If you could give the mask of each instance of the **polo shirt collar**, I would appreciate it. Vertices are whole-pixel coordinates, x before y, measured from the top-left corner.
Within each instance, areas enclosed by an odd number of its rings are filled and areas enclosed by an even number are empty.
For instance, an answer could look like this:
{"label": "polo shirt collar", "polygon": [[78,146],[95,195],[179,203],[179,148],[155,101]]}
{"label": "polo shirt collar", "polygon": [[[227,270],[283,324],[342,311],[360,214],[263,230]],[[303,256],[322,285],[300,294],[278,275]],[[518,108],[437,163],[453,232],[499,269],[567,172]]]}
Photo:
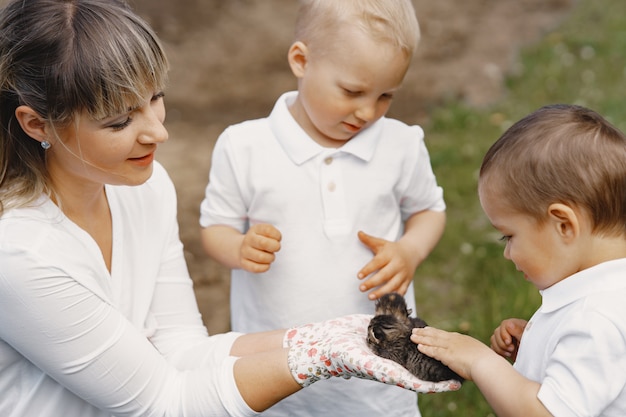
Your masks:
{"label": "polo shirt collar", "polygon": [[616,259],[599,264],[570,276],[544,290],[540,291],[542,298],[541,312],[548,313],[555,311],[578,300],[595,293],[610,291],[626,288],[626,259]]}
{"label": "polo shirt collar", "polygon": [[[297,91],[292,91],[283,94],[277,101],[268,119],[272,131],[281,146],[289,157],[295,164],[299,165],[313,158],[323,152],[327,153],[328,149],[317,144],[298,124],[289,111],[288,104],[293,102],[297,96]],[[373,157],[377,145],[380,139],[385,118],[381,119],[363,131],[359,133],[335,151],[350,154],[367,162]]]}

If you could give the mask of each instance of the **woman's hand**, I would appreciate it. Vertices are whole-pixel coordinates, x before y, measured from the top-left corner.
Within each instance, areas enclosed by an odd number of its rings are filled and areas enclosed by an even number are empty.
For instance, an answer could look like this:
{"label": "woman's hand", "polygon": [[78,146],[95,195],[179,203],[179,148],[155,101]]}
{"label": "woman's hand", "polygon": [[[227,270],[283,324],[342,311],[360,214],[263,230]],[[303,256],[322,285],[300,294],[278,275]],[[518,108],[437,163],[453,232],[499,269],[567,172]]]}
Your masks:
{"label": "woman's hand", "polygon": [[372,380],[418,392],[439,392],[457,390],[461,387],[460,382],[455,380],[438,382],[422,381],[396,362],[375,355],[369,348],[366,341],[368,326],[372,315],[356,314],[289,329],[285,334],[284,345],[289,348],[288,363],[294,378],[303,388],[321,379],[326,379],[332,376],[351,377]]}

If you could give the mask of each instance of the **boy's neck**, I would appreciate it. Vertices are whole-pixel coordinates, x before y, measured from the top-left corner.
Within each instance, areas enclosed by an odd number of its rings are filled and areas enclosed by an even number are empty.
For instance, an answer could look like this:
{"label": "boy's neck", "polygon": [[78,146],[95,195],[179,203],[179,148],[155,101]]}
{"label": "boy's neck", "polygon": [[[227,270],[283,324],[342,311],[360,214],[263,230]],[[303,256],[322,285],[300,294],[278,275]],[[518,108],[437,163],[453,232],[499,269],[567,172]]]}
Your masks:
{"label": "boy's neck", "polygon": [[594,234],[585,246],[587,250],[581,264],[581,270],[583,270],[608,261],[624,258],[626,258],[626,236],[603,236],[598,234]]}

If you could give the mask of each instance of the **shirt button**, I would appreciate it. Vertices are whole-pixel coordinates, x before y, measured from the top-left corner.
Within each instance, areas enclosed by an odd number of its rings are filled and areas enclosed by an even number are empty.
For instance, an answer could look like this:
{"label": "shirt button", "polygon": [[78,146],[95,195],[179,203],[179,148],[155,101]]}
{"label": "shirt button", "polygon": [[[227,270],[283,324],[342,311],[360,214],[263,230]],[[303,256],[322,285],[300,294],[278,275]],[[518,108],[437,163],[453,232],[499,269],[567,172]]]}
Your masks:
{"label": "shirt button", "polygon": [[336,184],[333,182],[329,182],[327,186],[327,189],[331,192],[335,191],[336,187]]}
{"label": "shirt button", "polygon": [[333,162],[333,158],[329,156],[324,159],[324,163],[327,165],[329,165]]}

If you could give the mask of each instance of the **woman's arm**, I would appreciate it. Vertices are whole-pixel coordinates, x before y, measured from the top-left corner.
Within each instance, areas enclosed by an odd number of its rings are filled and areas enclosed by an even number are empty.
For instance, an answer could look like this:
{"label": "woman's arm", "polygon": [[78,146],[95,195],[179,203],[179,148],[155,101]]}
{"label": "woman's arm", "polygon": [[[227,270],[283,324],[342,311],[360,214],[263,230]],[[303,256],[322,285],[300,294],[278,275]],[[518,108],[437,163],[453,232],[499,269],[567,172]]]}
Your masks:
{"label": "woman's arm", "polygon": [[321,379],[333,377],[354,377],[374,380],[420,392],[438,392],[459,389],[461,385],[455,381],[430,382],[421,380],[395,362],[374,355],[367,346],[366,341],[367,329],[371,316],[355,314],[306,325],[289,329],[258,334],[243,335],[233,343],[232,354],[247,355],[237,360],[235,367],[235,377],[238,389],[246,402],[252,409],[261,411],[283,398]]}
{"label": "woman's arm", "polygon": [[295,381],[288,366],[288,348],[275,350],[270,350],[239,358],[235,364],[234,369],[235,381],[241,395],[250,408],[256,411],[263,411],[284,398],[300,390],[301,386]]}

